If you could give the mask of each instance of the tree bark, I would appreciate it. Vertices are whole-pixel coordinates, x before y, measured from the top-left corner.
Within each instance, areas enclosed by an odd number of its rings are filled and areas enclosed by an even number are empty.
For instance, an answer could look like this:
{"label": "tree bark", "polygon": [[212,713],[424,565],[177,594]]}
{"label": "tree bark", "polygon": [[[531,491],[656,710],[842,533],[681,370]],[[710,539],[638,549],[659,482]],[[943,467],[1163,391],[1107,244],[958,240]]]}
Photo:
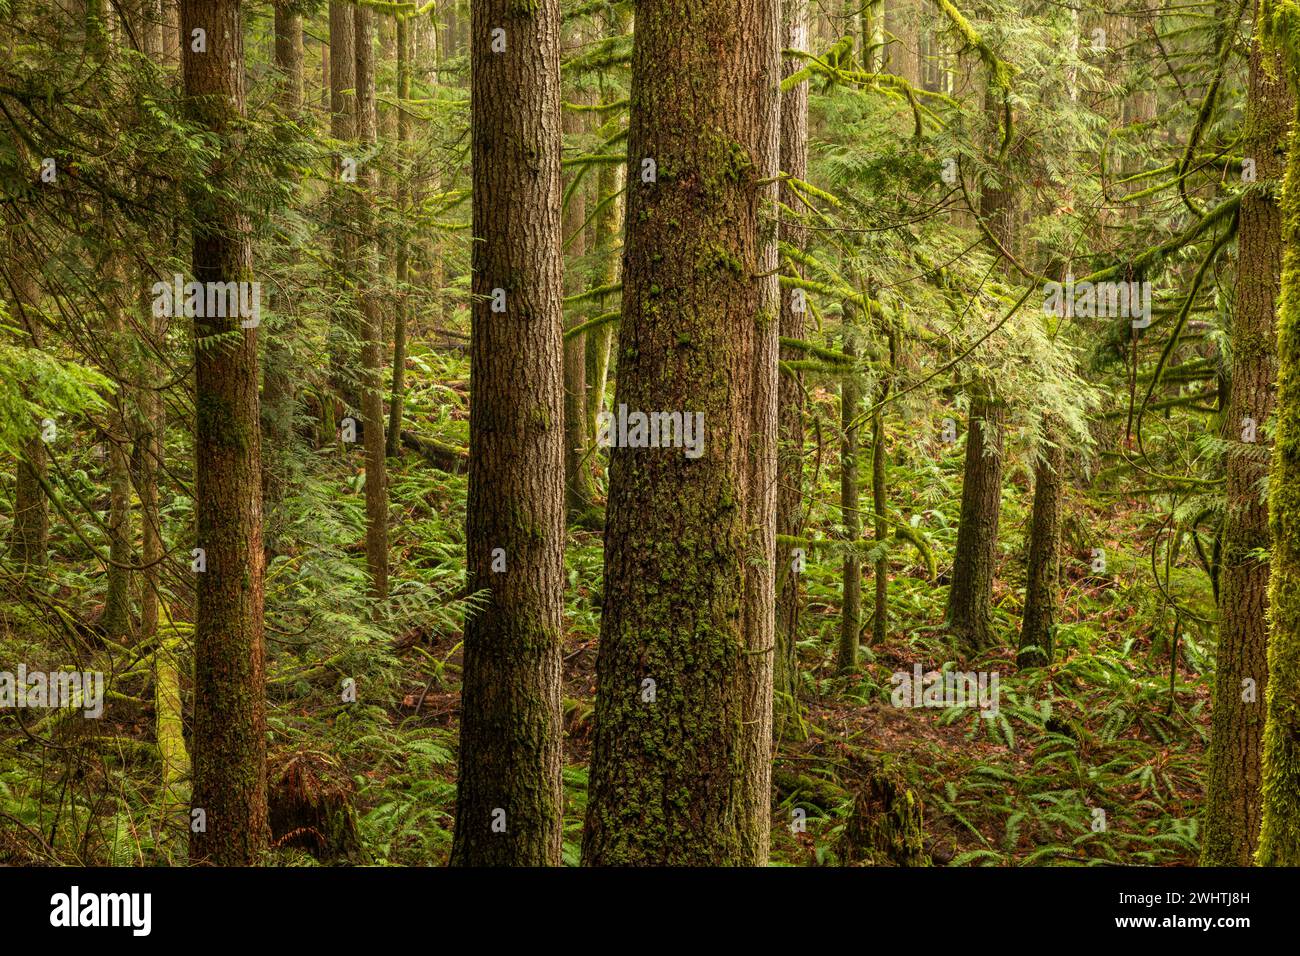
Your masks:
{"label": "tree bark", "polygon": [[[400,437],[405,399],[405,368],[407,353],[407,322],[409,311],[407,288],[410,281],[409,246],[406,234],[396,237],[395,268],[398,292],[395,304],[393,365],[386,452],[388,456],[395,457],[399,454],[401,445]],[[397,95],[400,104],[410,99],[410,40],[407,18],[399,18],[396,25]],[[404,160],[410,135],[410,122],[406,109],[398,109],[396,123],[398,147]],[[398,173],[397,192],[397,206],[402,215],[406,216],[409,198],[405,169]],[[433,319],[438,322],[441,309]]]}
{"label": "tree bark", "polygon": [[[48,561],[48,504],[44,489],[48,471],[47,453],[40,423],[33,421],[31,437],[24,441],[17,464],[13,518],[8,545],[10,557],[21,570],[38,570],[45,567]],[[17,246],[17,237],[11,228],[9,238],[10,288],[6,290],[12,306],[10,312],[14,319],[25,331],[30,347],[41,348],[42,335],[37,310],[39,288],[26,261]]]}
{"label": "tree bark", "polygon": [[768,440],[755,434],[755,404],[767,410],[766,337],[776,332],[776,305],[759,277],[770,254],[759,231],[759,208],[770,192],[765,184],[776,99],[776,12],[762,2],[682,4],[676,0],[647,0],[638,7],[633,53],[629,140],[629,180],[616,402],[632,412],[672,411],[703,415],[706,438],[699,458],[687,458],[684,448],[615,447],[612,451],[605,546],[605,594],[597,668],[596,725],[583,853],[587,865],[752,863],[761,837],[749,816],[755,736],[746,737],[745,719],[761,719],[755,675],[744,656],[770,657],[770,648],[751,647],[762,613],[747,593],[752,558],[770,577],[772,552],[750,535],[772,533],[759,496],[749,494]]}
{"label": "tree bark", "polygon": [[962,652],[974,653],[993,646],[996,640],[991,621],[992,588],[997,562],[997,534],[1000,514],[1003,455],[1004,405],[978,393],[971,403],[963,479],[960,520],[947,609],[948,624]]}
{"label": "tree bark", "polygon": [[[341,155],[336,156],[335,182],[332,200],[332,232],[336,293],[339,303],[347,302],[347,278],[356,262],[355,226],[349,213],[356,208],[343,177],[357,159],[350,145],[357,134],[355,28],[353,4],[343,0],[329,0],[331,138],[343,143]],[[331,318],[329,363],[331,388],[350,413],[360,412],[361,396],[357,386],[357,342],[362,334],[350,308],[344,304],[335,308]],[[333,401],[326,401],[323,440],[334,441],[335,409]]]}
{"label": "tree bark", "polygon": [[[107,528],[109,541],[108,564],[105,570],[107,585],[104,608],[100,624],[106,634],[115,641],[129,642],[132,630],[130,584],[132,553],[131,489],[129,436],[125,407],[131,387],[123,383],[116,395],[106,396],[109,406],[103,437],[108,465],[109,505]],[[105,297],[110,304],[104,321],[111,375],[122,379],[122,342],[124,325],[112,293]],[[114,263],[113,271],[120,276],[120,263]]]}
{"label": "tree bark", "polygon": [[[805,393],[801,373],[787,373],[780,380],[779,442],[776,535],[802,539],[804,518],[803,479]],[[780,739],[784,721],[797,709],[798,675],[796,652],[799,625],[801,574],[795,570],[791,546],[777,546],[777,621],[774,681],[775,736]],[[800,180],[807,178],[808,142],[808,82],[800,82],[781,95],[781,170]],[[783,49],[808,50],[808,0],[786,0],[783,10]],[[806,305],[803,290],[784,290],[781,297],[780,336],[802,340],[805,336]],[[781,241],[801,249],[807,241],[807,228],[782,210],[779,236]],[[782,205],[798,214],[803,212],[798,195],[783,181],[780,194]],[[782,67],[783,77],[791,75],[804,66],[798,57],[784,57]],[[787,361],[802,357],[785,348],[780,357]],[[793,265],[793,275],[802,276],[801,267]]]}
{"label": "tree bark", "polygon": [[[598,177],[598,201],[609,196],[615,197],[599,211],[596,218],[596,236],[597,252],[605,266],[596,284],[612,285],[618,282],[620,271],[620,259],[617,249],[621,227],[621,202],[615,194],[624,186],[624,167],[602,163]],[[614,326],[607,323],[587,332],[585,337],[587,370],[585,376],[587,389],[588,443],[594,445],[599,412],[605,409]],[[599,311],[604,312],[607,297],[603,296],[599,300],[601,307]]]}
{"label": "tree bark", "polygon": [[[372,209],[379,186],[372,160],[358,164],[356,212],[355,220],[358,228],[356,275],[360,311],[363,319],[361,361],[363,380],[361,399],[365,455],[366,551],[372,598],[379,602],[388,595],[388,504],[384,430],[385,414],[382,384],[384,338],[383,319],[374,289],[379,269],[378,243]],[[374,54],[374,9],[359,3],[354,8],[354,37],[356,92],[356,136],[362,148],[370,151],[377,139]]]}
{"label": "tree bark", "polygon": [[[274,516],[276,505],[283,498],[289,483],[289,459],[294,435],[295,391],[292,354],[287,344],[290,310],[286,308],[276,311],[274,328],[267,328],[265,347],[261,415],[264,450],[264,513]],[[279,74],[281,107],[290,119],[298,119],[302,113],[304,96],[302,15],[284,0],[274,5],[275,64]]]}
{"label": "tree bark", "polygon": [[1049,424],[1045,428],[1046,445],[1040,449],[1035,465],[1035,488],[1031,520],[1025,601],[1017,659],[1019,668],[1048,666],[1053,660],[1056,622],[1060,599],[1060,564],[1061,508],[1065,460],[1062,435]]}
{"label": "tree bark", "polygon": [[[1262,866],[1300,866],[1300,146],[1295,132],[1300,113],[1293,111],[1281,210],[1283,268],[1278,316],[1278,389],[1275,419],[1276,425],[1269,486],[1269,511],[1272,542],[1267,667],[1267,712],[1261,764],[1262,798],[1261,827],[1255,863]],[[1296,76],[1289,77],[1294,93]]]}
{"label": "tree bark", "polygon": [[754,321],[755,344],[752,366],[753,393],[749,403],[750,428],[745,521],[747,536],[744,571],[744,656],[742,660],[742,772],[738,814],[742,865],[766,867],[769,853],[772,749],[772,705],[776,618],[775,545],[779,409],[780,294],[777,236],[778,176],[780,169],[781,0],[758,0],[757,25],[750,42],[758,49],[757,77],[750,82],[757,107],[758,145],[755,154],[759,175],[757,253],[758,308]]}
{"label": "tree bark", "polygon": [[[586,459],[588,449],[586,399],[586,336],[582,334],[566,339],[564,345],[564,425],[566,506],[571,515],[582,515],[592,508],[594,492],[589,465]],[[563,234],[570,263],[580,261],[586,253],[586,237],[584,227],[587,214],[585,189],[578,188],[571,192],[563,214]],[[576,134],[583,132],[582,114],[566,111],[563,118],[565,133]],[[581,277],[577,270],[566,268],[565,293],[572,295],[582,291]],[[586,316],[579,309],[570,324],[580,325]],[[580,46],[581,34],[574,34],[573,43]]]}
{"label": "tree bark", "polygon": [[[196,423],[195,432],[197,544],[206,551],[206,570],[197,576],[195,672],[193,806],[204,814],[191,820],[190,862],[220,865],[252,865],[265,850],[267,835],[262,516],[256,327],[243,329],[237,316],[195,318]],[[181,17],[184,35],[201,26],[207,33],[207,54],[198,54],[187,43],[183,53],[184,87],[193,120],[223,143],[223,156],[235,151],[234,133],[244,116],[244,57],[240,0],[182,0]],[[198,282],[235,282],[252,280],[251,228],[246,215],[226,196],[235,189],[228,164],[210,167],[206,183],[216,188],[191,193],[193,228],[193,273]]]}
{"label": "tree bark", "polygon": [[889,575],[887,505],[887,490],[888,486],[886,442],[882,404],[889,396],[889,382],[885,381],[879,392],[879,398],[872,412],[872,468],[873,544],[881,552],[874,565],[874,592],[872,641],[875,646],[883,645],[888,633],[889,607],[888,597]]}
{"label": "tree bark", "polygon": [[[558,865],[561,859],[562,821],[560,689],[564,576],[562,267],[561,256],[559,0],[541,0],[531,7],[504,0],[477,0],[472,5],[471,84],[473,211],[470,459],[466,541],[469,590],[485,592],[486,602],[466,623],[455,831],[451,859],[453,865]],[[493,32],[504,29],[505,52],[492,52]]]}
{"label": "tree bark", "polygon": [[[862,536],[862,524],[860,507],[858,456],[858,425],[853,423],[861,410],[860,387],[854,370],[845,374],[841,384],[840,403],[841,422],[840,477],[841,494],[840,505],[844,541],[847,546],[842,563],[842,608],[836,668],[843,673],[852,673],[857,667],[861,621],[861,559],[857,550]],[[844,313],[844,354],[851,356],[857,355],[853,311],[846,302]]]}
{"label": "tree bark", "polygon": [[[948,620],[960,649],[970,654],[990,647],[997,641],[991,627],[992,587],[997,565],[997,533],[1000,514],[1005,408],[986,381],[973,382],[962,489],[961,515],[948,603]],[[1002,253],[1016,254],[1016,190],[1008,157],[998,157],[994,161],[996,181],[985,181],[981,186],[978,213],[993,240],[991,250],[999,259],[1002,270],[1009,273],[1013,267]],[[987,88],[984,97],[985,134],[986,150],[993,154],[999,150],[1001,102],[994,89]]]}
{"label": "tree bark", "polygon": [[1285,170],[1282,153],[1295,106],[1279,56],[1264,52],[1257,39],[1252,45],[1247,94],[1243,155],[1255,160],[1257,181],[1263,188],[1248,192],[1242,199],[1238,225],[1237,277],[1231,335],[1232,370],[1223,437],[1227,445],[1225,506],[1220,571],[1219,633],[1202,839],[1202,866],[1249,866],[1255,854],[1261,826],[1261,760],[1268,686],[1268,602],[1269,562],[1257,556],[1270,546],[1268,508],[1260,493],[1267,474],[1267,440],[1263,425],[1273,416],[1278,372],[1276,310],[1282,272],[1281,245],[1284,224],[1274,191]]}
{"label": "tree bark", "polygon": [[[626,181],[625,165],[605,163],[599,166],[597,181],[596,201],[610,200],[596,213],[593,242],[602,267],[596,274],[595,285],[615,285],[620,278],[620,259],[618,247],[622,232],[622,212],[625,203],[620,196]],[[598,414],[605,409],[614,325],[606,323],[586,333],[586,366],[585,383],[587,387],[586,411],[588,419],[588,447],[595,446]],[[626,15],[617,7],[610,7],[604,14],[604,37],[621,36],[627,29]],[[606,102],[612,92],[602,76],[599,87],[601,102]],[[598,312],[605,312],[610,296],[600,296]],[[608,123],[599,135],[611,135],[615,128]],[[593,456],[600,454],[599,450],[593,450]]]}

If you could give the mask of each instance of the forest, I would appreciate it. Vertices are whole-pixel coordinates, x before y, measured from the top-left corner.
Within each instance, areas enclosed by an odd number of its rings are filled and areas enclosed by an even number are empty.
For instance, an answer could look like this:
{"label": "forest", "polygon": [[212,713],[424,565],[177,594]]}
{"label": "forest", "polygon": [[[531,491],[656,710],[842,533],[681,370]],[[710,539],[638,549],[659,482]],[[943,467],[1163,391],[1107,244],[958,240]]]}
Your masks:
{"label": "forest", "polygon": [[1300,139],[1300,0],[0,0],[0,867],[308,867],[1300,867]]}

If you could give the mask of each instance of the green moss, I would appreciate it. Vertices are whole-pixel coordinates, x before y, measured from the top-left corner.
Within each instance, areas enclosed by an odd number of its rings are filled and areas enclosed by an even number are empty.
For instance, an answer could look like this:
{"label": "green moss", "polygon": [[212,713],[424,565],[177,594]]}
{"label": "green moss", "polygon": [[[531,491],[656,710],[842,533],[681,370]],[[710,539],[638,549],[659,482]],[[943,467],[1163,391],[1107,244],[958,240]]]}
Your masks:
{"label": "green moss", "polygon": [[1270,635],[1268,654],[1267,715],[1262,754],[1262,824],[1256,860],[1259,865],[1300,866],[1300,148],[1293,133],[1282,200],[1283,268],[1281,299],[1278,311],[1278,382],[1277,425],[1269,487],[1269,505],[1273,544],[1270,590]]}
{"label": "green moss", "polygon": [[726,248],[720,245],[709,245],[703,250],[696,269],[703,274],[714,274],[720,272],[726,272],[737,277],[743,277],[745,273],[742,264],[738,258]]}
{"label": "green moss", "polygon": [[207,393],[197,406],[198,429],[202,433],[209,435],[213,443],[221,448],[239,453],[246,452],[253,437],[251,426],[237,415],[232,405],[219,395]]}

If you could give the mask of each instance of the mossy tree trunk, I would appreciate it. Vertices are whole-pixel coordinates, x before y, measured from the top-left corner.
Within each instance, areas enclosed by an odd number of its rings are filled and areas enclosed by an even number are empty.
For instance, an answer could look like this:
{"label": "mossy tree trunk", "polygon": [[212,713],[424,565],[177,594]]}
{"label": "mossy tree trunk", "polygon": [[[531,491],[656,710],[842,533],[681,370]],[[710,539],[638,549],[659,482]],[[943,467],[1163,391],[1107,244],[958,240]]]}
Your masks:
{"label": "mossy tree trunk", "polygon": [[757,60],[751,85],[757,113],[758,224],[755,280],[758,285],[757,310],[753,317],[755,343],[751,361],[752,389],[749,401],[748,463],[744,501],[746,534],[742,628],[744,638],[742,664],[742,771],[737,813],[743,866],[767,866],[769,852],[772,748],[772,697],[776,618],[775,614],[776,500],[779,414],[780,290],[778,274],[777,212],[780,148],[781,0],[759,0],[754,32],[750,38]]}
{"label": "mossy tree trunk", "polygon": [[[1269,482],[1269,520],[1272,540],[1267,661],[1266,719],[1261,762],[1262,799],[1260,836],[1254,862],[1263,866],[1300,866],[1300,141],[1297,130],[1300,114],[1293,105],[1280,212],[1282,244],[1282,279],[1277,315],[1277,399],[1274,418],[1276,424]],[[1272,2],[1264,2],[1260,17],[1268,41],[1282,46],[1293,100],[1300,77],[1294,72],[1294,52],[1285,46],[1294,43],[1294,11],[1272,22]]]}
{"label": "mossy tree trunk", "polygon": [[[48,470],[47,453],[40,423],[30,422],[30,436],[23,443],[17,463],[12,523],[8,545],[9,556],[20,569],[39,570],[47,565],[49,528],[48,505],[44,489]],[[8,231],[9,255],[9,287],[3,290],[13,321],[24,331],[29,347],[41,348],[42,332],[37,311],[39,287],[24,256],[20,254],[17,230],[12,228]]]}
{"label": "mossy tree trunk", "polygon": [[[273,525],[277,505],[288,489],[296,394],[293,354],[288,345],[292,307],[282,304],[276,311],[274,325],[266,328],[261,409],[264,462],[264,501],[268,524]],[[301,118],[304,103],[303,48],[303,17],[289,2],[278,0],[274,6],[274,54],[279,86],[279,102],[287,117],[296,120]],[[271,537],[276,536],[273,529],[268,529]]]}
{"label": "mossy tree trunk", "polygon": [[[764,565],[771,587],[771,521],[761,496],[749,493],[755,476],[775,467],[775,302],[761,277],[771,252],[759,229],[760,206],[770,197],[777,78],[775,9],[758,0],[735,3],[648,0],[638,7],[630,96],[629,179],[616,402],[634,412],[671,411],[704,416],[703,454],[688,458],[683,448],[614,447],[611,456],[605,549],[605,595],[597,669],[596,724],[582,859],[589,865],[753,863],[762,852],[762,823],[751,819],[757,808],[755,753],[763,729],[747,734],[745,720],[762,721],[762,670],[744,661],[768,611],[759,606],[749,564]],[[770,436],[755,436],[755,422],[771,409]]]}
{"label": "mossy tree trunk", "polygon": [[[104,608],[99,625],[113,641],[128,642],[132,632],[131,585],[132,541],[129,413],[127,404],[135,400],[125,365],[124,322],[117,305],[121,289],[115,288],[106,292],[105,301],[110,303],[105,317],[106,351],[109,367],[104,371],[119,382],[118,391],[105,397],[108,403],[107,422],[102,432],[108,467],[109,505],[107,522],[108,542],[108,564],[105,575],[107,583]],[[109,268],[116,279],[122,277],[121,262]]]}
{"label": "mossy tree trunk", "polygon": [[[620,259],[617,248],[621,226],[621,202],[617,195],[624,185],[624,167],[606,163],[601,165],[598,176],[598,200],[613,197],[597,214],[594,224],[596,251],[602,265],[594,284],[601,286],[617,284],[620,272]],[[615,325],[606,323],[591,330],[584,336],[586,365],[584,380],[587,390],[585,406],[588,422],[587,443],[594,446],[599,413],[605,408],[610,366],[610,357]],[[601,296],[599,312],[607,312],[609,296]]]}
{"label": "mossy tree trunk", "polygon": [[[963,475],[960,521],[947,610],[948,622],[960,650],[971,654],[990,647],[997,641],[991,626],[992,587],[996,571],[1003,463],[1003,430],[1006,410],[987,381],[973,382]],[[1016,253],[1017,196],[1010,159],[999,154],[994,161],[995,179],[981,183],[978,214],[991,236],[990,249],[1005,273],[1013,270],[1005,255]],[[1001,102],[994,89],[987,88],[984,96],[985,142],[987,151],[998,152],[1000,136]]]}
{"label": "mossy tree trunk", "polygon": [[[883,403],[889,398],[890,384],[886,379],[878,393],[878,399],[872,410],[872,467],[873,541],[875,547],[880,553],[874,563],[874,598],[872,628],[872,641],[875,646],[883,645],[888,633],[889,609],[888,591],[889,587],[888,524],[887,520],[888,460],[884,422]],[[893,349],[893,339],[891,334],[890,339],[891,360]]]}
{"label": "mossy tree trunk", "polygon": [[[395,238],[395,274],[397,285],[397,296],[394,306],[394,346],[386,453],[390,457],[399,456],[401,447],[400,434],[404,411],[409,306],[407,287],[410,281],[410,240],[403,232]],[[405,162],[410,138],[410,117],[404,105],[411,97],[411,42],[408,18],[398,17],[396,25],[396,96],[401,106],[396,112],[397,148],[401,159]],[[409,190],[404,166],[399,168],[396,195],[398,209],[405,219],[409,203]],[[441,315],[441,296],[435,295],[435,324]],[[433,292],[440,292],[441,276]]]}
{"label": "mossy tree trunk", "polygon": [[1063,436],[1049,425],[1045,429],[1046,443],[1039,451],[1034,470],[1034,495],[1029,536],[1029,552],[1025,598],[1017,659],[1019,667],[1044,667],[1053,661],[1056,622],[1060,601],[1061,510],[1065,460]]}
{"label": "mossy tree trunk", "polygon": [[[147,386],[140,389],[133,430],[133,469],[137,477],[141,532],[140,647],[155,646],[159,626],[161,597],[159,589],[164,551],[159,504],[159,479],[164,463],[166,411],[161,390],[147,385],[165,380],[164,372],[153,351],[165,338],[168,318],[152,314],[151,275],[146,268],[137,268],[132,274],[138,290],[137,311],[142,327],[148,330],[150,341],[146,355],[135,369]],[[138,33],[143,39],[143,52],[160,67],[165,67],[161,0],[142,0]],[[160,663],[155,655],[155,699],[166,680],[180,677],[174,660]],[[173,802],[181,816],[188,804],[188,794]],[[180,719],[179,685],[176,693],[178,728]],[[184,775],[189,776],[190,767],[187,754]]]}
{"label": "mossy tree trunk", "polygon": [[[576,516],[586,513],[592,506],[594,494],[590,469],[587,461],[588,441],[586,335],[578,334],[564,341],[564,427],[566,504],[568,511]],[[586,251],[587,190],[580,186],[571,192],[563,214],[563,233],[568,261],[576,264],[583,259]],[[563,119],[564,132],[574,136],[584,131],[584,114],[566,110]],[[582,276],[576,268],[566,270],[564,287],[567,294],[577,294],[583,290]],[[586,319],[583,310],[577,309],[570,325],[579,325]],[[581,33],[575,32],[572,38],[573,45],[581,46]],[[583,96],[575,90],[575,98],[581,102]]]}
{"label": "mossy tree trunk", "polygon": [[[525,5],[505,0],[477,0],[471,5],[471,85],[473,208],[471,385],[467,527],[468,588],[486,592],[483,606],[466,621],[456,816],[451,862],[456,865],[557,865],[561,862],[562,824],[560,676],[561,672],[564,521],[564,457],[561,224],[560,18],[558,0]],[[505,53],[492,52],[493,30],[504,29]]]}
{"label": "mossy tree trunk", "polygon": [[997,536],[1000,513],[1003,460],[1003,437],[1005,409],[1001,403],[981,392],[972,400],[966,441],[960,519],[947,607],[947,623],[963,653],[973,653],[992,647],[996,640],[991,621],[992,589],[997,562]]}
{"label": "mossy tree trunk", "polygon": [[1275,313],[1282,272],[1281,245],[1283,224],[1275,193],[1284,172],[1283,153],[1289,121],[1295,109],[1279,57],[1264,53],[1257,40],[1252,47],[1247,95],[1244,155],[1255,160],[1258,187],[1244,195],[1239,215],[1237,277],[1231,335],[1232,369],[1224,434],[1227,445],[1225,506],[1220,571],[1219,631],[1201,859],[1202,865],[1248,866],[1254,856],[1261,826],[1261,759],[1268,683],[1268,562],[1258,556],[1270,546],[1268,508],[1260,493],[1267,474],[1268,453],[1264,426],[1273,413],[1278,366]]}
{"label": "mossy tree trunk", "polygon": [[359,413],[360,397],[357,387],[356,342],[359,337],[346,279],[355,261],[355,245],[350,213],[354,205],[343,177],[349,163],[357,159],[349,145],[356,135],[356,66],[353,4],[343,0],[329,0],[330,86],[330,136],[346,145],[335,159],[331,207],[331,237],[333,258],[335,306],[331,318],[329,349],[329,379],[333,397],[323,403],[322,441],[335,441],[335,397],[342,400],[348,414]]}
{"label": "mossy tree trunk", "polygon": [[[803,537],[804,512],[803,477],[805,392],[801,374],[792,372],[781,377],[779,400],[777,536]],[[775,734],[780,739],[785,718],[791,716],[797,707],[798,673],[796,654],[800,614],[801,574],[794,569],[793,547],[777,547],[777,622],[774,667]],[[791,177],[806,180],[808,155],[808,82],[799,82],[781,95],[781,169]],[[808,50],[808,0],[786,0],[783,6],[783,49]],[[807,335],[805,294],[785,289],[781,292],[780,336],[802,340]],[[779,238],[783,242],[801,249],[807,240],[807,229],[782,209]],[[797,214],[803,211],[798,195],[787,183],[782,183],[780,197],[783,206]],[[783,57],[782,76],[789,76],[803,68],[804,62],[795,56]],[[787,361],[803,357],[786,348],[780,357]],[[800,267],[793,265],[795,275],[801,275]]]}
{"label": "mossy tree trunk", "polygon": [[[377,602],[388,595],[388,504],[383,383],[384,319],[374,286],[379,277],[379,253],[372,206],[377,200],[379,186],[372,159],[358,163],[356,210],[357,240],[356,279],[362,324],[361,373],[362,389],[360,394],[365,455],[366,556],[372,596]],[[354,34],[356,97],[356,132],[360,147],[370,153],[377,141],[377,124],[374,57],[375,15],[372,7],[358,3],[354,9]]]}
{"label": "mossy tree trunk", "polygon": [[[601,264],[593,283],[599,287],[617,284],[620,273],[620,258],[618,246],[622,231],[623,200],[620,196],[626,182],[626,168],[622,165],[604,163],[599,166],[597,181],[597,202],[604,202],[593,223],[595,250]],[[610,358],[615,326],[609,322],[586,333],[586,370],[588,433],[588,447],[595,445],[598,415],[604,409],[610,368]],[[625,32],[627,19],[621,8],[611,6],[604,13],[604,37],[621,36]],[[607,85],[602,73],[599,90],[602,104],[611,98],[615,87]],[[609,296],[600,296],[598,313],[608,312]],[[599,135],[606,137],[616,129],[608,122]]]}
{"label": "mossy tree trunk", "polygon": [[[861,390],[856,371],[846,372],[842,381],[840,393],[841,438],[840,453],[840,507],[844,541],[847,547],[844,553],[842,569],[842,606],[836,667],[843,673],[852,673],[857,667],[862,604],[861,598],[862,562],[858,549],[862,535],[858,457],[858,439],[859,425],[855,422],[861,411]],[[843,350],[846,355],[856,355],[854,312],[846,303],[844,311],[844,329]]]}
{"label": "mossy tree trunk", "polygon": [[[195,319],[195,446],[197,545],[206,551],[206,571],[197,575],[195,671],[193,806],[203,811],[204,827],[191,823],[190,862],[220,865],[251,865],[259,859],[267,840],[265,679],[263,630],[264,576],[258,389],[257,328],[242,328],[238,315]],[[190,44],[183,49],[184,88],[193,120],[223,145],[223,155],[236,149],[232,135],[244,116],[244,59],[241,9],[238,0],[181,0],[182,30],[187,37],[200,27],[206,30],[207,53],[194,53]],[[192,191],[194,277],[199,282],[252,281],[251,229],[246,215],[227,198],[236,187],[230,166],[222,161],[209,169],[204,184],[216,188]]]}

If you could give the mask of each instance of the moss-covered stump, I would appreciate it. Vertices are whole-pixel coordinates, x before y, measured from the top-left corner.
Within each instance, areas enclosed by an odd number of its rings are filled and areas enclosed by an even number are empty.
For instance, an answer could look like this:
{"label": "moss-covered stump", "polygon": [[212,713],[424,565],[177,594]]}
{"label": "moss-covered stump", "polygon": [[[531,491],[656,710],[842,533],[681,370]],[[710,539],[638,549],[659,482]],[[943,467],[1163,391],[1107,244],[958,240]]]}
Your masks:
{"label": "moss-covered stump", "polygon": [[323,862],[356,861],[360,848],[350,780],[334,757],[318,751],[291,751],[271,756],[269,770],[269,814],[273,846],[277,848],[292,847],[303,849]]}
{"label": "moss-covered stump", "polygon": [[923,809],[919,794],[908,786],[904,776],[884,762],[875,760],[865,763],[862,782],[855,793],[853,806],[845,825],[839,849],[841,860],[846,865],[895,866],[915,867],[929,866],[931,861],[924,847]]}

